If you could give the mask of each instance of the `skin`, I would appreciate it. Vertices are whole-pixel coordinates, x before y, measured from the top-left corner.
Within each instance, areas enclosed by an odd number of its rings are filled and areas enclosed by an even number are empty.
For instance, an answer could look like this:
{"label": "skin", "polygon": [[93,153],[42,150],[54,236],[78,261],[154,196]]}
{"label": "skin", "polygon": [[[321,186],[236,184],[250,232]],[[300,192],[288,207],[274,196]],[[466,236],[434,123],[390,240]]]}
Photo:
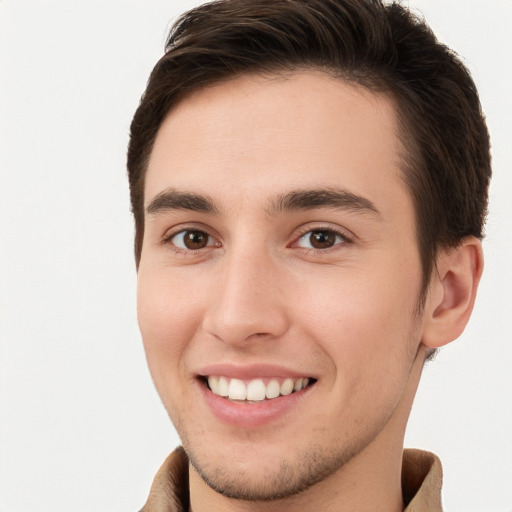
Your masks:
{"label": "skin", "polygon": [[[394,106],[388,98],[317,72],[302,72],[286,77],[245,76],[193,93],[172,110],[160,127],[150,159],[145,188],[146,224],[138,281],[138,315],[149,367],[158,391],[192,461],[190,472],[191,505],[194,512],[205,510],[373,510],[402,511],[400,478],[403,435],[427,350],[444,344],[460,334],[469,316],[482,266],[479,241],[468,238],[459,249],[441,254],[421,315],[416,311],[421,289],[421,272],[411,197],[401,177],[401,144],[398,139]],[[282,416],[256,427],[232,426],[218,419],[204,401],[198,369],[220,362],[232,365],[273,364],[317,380]],[[306,190],[341,190],[362,199],[363,205],[279,208],[275,198]],[[199,195],[212,203],[209,211],[189,210],[182,202],[155,201],[170,191]],[[200,231],[208,245],[198,249],[183,248],[182,230]],[[311,231],[331,234],[332,247],[315,248],[311,244]]]}

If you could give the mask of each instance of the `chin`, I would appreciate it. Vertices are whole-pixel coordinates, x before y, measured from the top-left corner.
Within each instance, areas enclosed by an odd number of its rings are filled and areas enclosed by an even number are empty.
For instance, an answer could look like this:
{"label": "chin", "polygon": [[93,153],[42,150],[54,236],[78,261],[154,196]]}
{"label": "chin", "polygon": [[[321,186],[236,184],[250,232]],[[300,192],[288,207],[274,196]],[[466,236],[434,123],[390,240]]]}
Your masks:
{"label": "chin", "polygon": [[[339,450],[336,454],[316,446],[299,452],[296,447],[285,451],[286,455],[276,454],[272,446],[262,450],[255,447],[242,455],[233,449],[225,450],[223,454],[200,454],[195,450],[189,450],[183,443],[189,457],[192,467],[207,485],[220,494],[230,498],[249,501],[270,501],[282,499],[301,493],[317,483],[335,473],[356,454],[349,450]],[[293,452],[293,459],[288,455]]]}

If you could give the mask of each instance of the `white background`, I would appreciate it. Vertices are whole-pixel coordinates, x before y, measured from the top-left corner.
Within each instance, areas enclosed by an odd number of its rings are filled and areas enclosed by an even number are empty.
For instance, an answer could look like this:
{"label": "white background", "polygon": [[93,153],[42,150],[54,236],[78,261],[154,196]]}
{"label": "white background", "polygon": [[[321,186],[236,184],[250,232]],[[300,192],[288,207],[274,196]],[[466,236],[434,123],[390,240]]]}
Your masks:
{"label": "white background", "polygon": [[[153,64],[161,54],[169,22],[197,1],[122,0],[0,0],[1,253],[0,512],[135,511],[143,504],[157,468],[178,440],[153,388],[146,366],[136,322],[135,299],[136,276],[132,256],[132,226],[125,169],[125,156],[129,124]],[[474,315],[464,335],[426,368],[409,427],[405,445],[434,450],[443,460],[445,473],[444,504],[449,512],[512,512],[512,229],[512,100],[512,0],[416,0],[409,3],[422,11],[440,38],[463,55],[479,87],[493,141],[494,177],[486,242],[486,268]]]}

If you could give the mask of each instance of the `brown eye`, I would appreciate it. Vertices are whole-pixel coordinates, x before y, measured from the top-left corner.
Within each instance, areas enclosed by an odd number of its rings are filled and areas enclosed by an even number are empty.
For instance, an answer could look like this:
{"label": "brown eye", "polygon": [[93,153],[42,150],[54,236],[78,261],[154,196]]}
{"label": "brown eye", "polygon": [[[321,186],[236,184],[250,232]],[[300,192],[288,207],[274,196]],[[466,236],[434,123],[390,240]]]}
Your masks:
{"label": "brown eye", "polygon": [[210,235],[203,231],[195,230],[184,230],[172,236],[171,243],[180,249],[193,250],[198,250],[212,245],[212,241]]}
{"label": "brown eye", "polygon": [[311,246],[318,249],[322,249],[332,247],[336,242],[336,236],[334,232],[328,231],[313,231],[310,235],[310,240]]}
{"label": "brown eye", "polygon": [[328,249],[346,241],[344,237],[335,231],[326,229],[310,230],[302,236],[297,242],[297,246],[308,249]]}

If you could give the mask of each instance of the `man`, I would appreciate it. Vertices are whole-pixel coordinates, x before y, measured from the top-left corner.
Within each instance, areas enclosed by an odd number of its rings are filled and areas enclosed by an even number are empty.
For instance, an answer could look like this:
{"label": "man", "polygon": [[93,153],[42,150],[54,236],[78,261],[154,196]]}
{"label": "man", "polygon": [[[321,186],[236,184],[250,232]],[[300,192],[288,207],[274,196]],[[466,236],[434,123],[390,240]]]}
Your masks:
{"label": "man", "polygon": [[266,510],[407,511],[440,510],[441,467],[434,454],[402,450],[405,428],[425,359],[461,334],[471,313],[483,265],[481,242],[490,173],[489,140],[473,81],[458,59],[436,40],[425,24],[399,5],[369,0],[229,0],[203,6],[183,16],[172,29],[166,52],[153,71],[144,96],[132,122],[128,166],[136,231],[135,250],[139,280],[139,321],[151,374],[162,400],[182,440],[183,448],[170,455],[155,479],[144,511]]}

